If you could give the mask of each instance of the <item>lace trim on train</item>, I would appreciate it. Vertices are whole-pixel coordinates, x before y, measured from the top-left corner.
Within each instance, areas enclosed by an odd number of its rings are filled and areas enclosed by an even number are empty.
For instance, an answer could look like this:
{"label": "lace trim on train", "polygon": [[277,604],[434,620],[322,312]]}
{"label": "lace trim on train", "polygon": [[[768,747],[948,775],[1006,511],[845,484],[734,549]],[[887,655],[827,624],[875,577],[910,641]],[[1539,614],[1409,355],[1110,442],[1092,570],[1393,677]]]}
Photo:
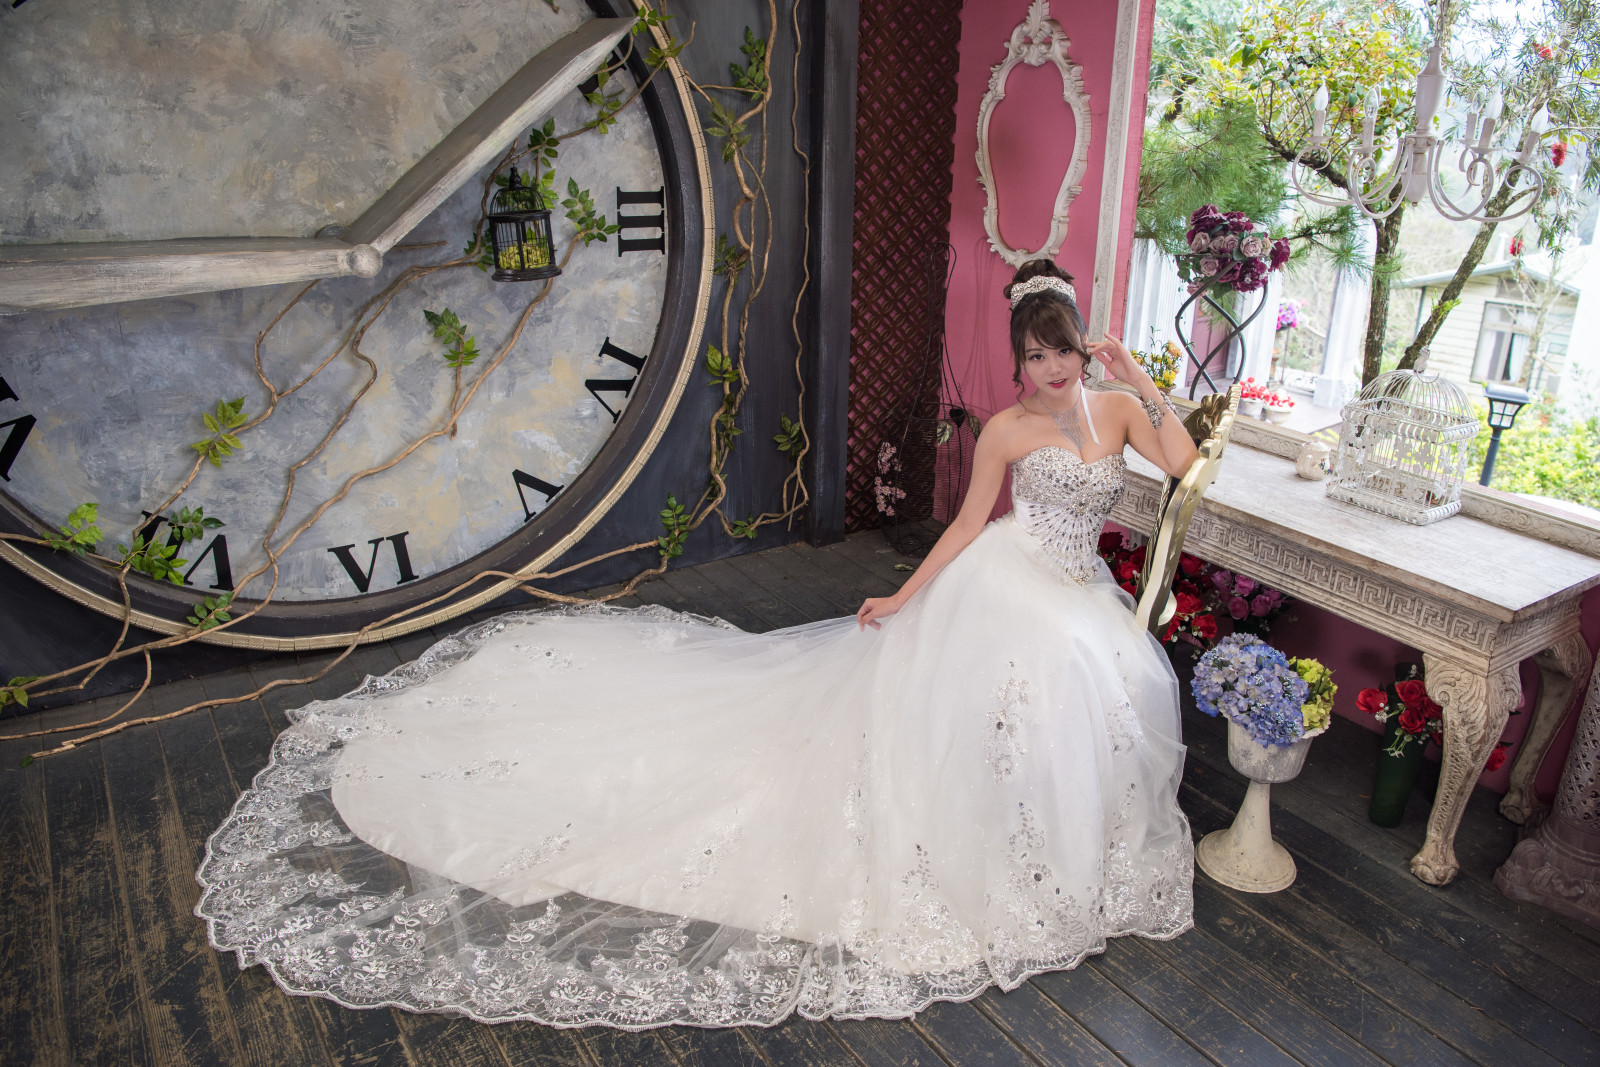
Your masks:
{"label": "lace trim on train", "polygon": [[[898,905],[890,930],[867,926],[868,898],[852,901],[842,930],[816,943],[794,939],[793,906],[787,895],[761,930],[744,930],[607,903],[569,892],[523,908],[406,865],[363,842],[343,827],[330,796],[343,742],[366,731],[391,729],[369,705],[372,697],[419,684],[469,656],[486,640],[540,612],[492,620],[443,641],[415,661],[338,699],[315,702],[289,715],[294,723],[276,739],[270,762],[209,841],[197,878],[204,890],[196,909],[215,948],[236,953],[241,968],[259,962],[290,992],[319,995],[351,1008],[387,1006],[461,1014],[485,1022],[532,1020],[563,1028],[599,1024],[634,1030],[679,1023],[707,1026],[776,1023],[794,1010],[809,1018],[905,1017],[938,1000],[970,999],[993,983],[1010,990],[1034,973],[1074,966],[1118,933],[1170,939],[1192,926],[1191,855],[1186,834],[1152,866],[1126,834],[1135,797],[1125,795],[1108,828],[1101,886],[1063,886],[1037,857],[1046,844],[1027,805],[1019,805],[1006,859],[1006,877],[989,898],[985,931],[969,930],[951,915],[925,850],[887,892]],[[728,624],[651,607],[638,611],[587,607],[560,613],[627,615],[678,640],[700,627]],[[565,852],[571,841],[557,833],[522,850],[507,863],[507,873],[531,869]],[[684,881],[701,878],[739,829],[714,833],[685,862]],[[865,767],[857,784],[839,801],[864,847]],[[462,778],[491,774],[493,768],[460,768]]]}

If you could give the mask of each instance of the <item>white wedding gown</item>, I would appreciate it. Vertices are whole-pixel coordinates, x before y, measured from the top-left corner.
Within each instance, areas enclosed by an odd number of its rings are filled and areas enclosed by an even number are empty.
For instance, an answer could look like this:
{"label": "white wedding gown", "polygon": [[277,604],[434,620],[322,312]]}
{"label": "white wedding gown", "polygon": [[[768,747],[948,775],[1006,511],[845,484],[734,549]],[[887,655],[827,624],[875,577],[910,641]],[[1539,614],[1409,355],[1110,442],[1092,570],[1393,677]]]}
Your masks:
{"label": "white wedding gown", "polygon": [[879,631],[860,632],[851,617],[752,636],[718,621],[652,608],[527,612],[482,623],[348,695],[294,711],[265,768],[207,844],[198,908],[214,945],[267,968],[282,987],[352,1006],[452,1012],[487,1021],[530,1019],[558,1026],[772,1025],[795,1010],[808,1018],[896,1017],[1078,963],[1117,934],[1169,939],[1191,927],[1192,838],[1175,800],[1183,761],[1176,680],[1157,642],[1141,629],[1095,552],[1097,536],[1125,478],[1120,454],[1090,464],[1061,447],[1038,449],[1013,465],[1015,512],[993,523]]}

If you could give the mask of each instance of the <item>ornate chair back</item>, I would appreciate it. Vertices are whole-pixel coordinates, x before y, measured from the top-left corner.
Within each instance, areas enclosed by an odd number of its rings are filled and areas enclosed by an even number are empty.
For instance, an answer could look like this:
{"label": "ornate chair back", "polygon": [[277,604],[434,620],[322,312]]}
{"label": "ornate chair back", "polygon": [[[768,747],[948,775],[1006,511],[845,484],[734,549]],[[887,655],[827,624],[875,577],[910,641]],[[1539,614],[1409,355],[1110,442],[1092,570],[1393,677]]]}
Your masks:
{"label": "ornate chair back", "polygon": [[1199,502],[1216,477],[1223,452],[1230,435],[1240,395],[1240,386],[1235,382],[1227,392],[1205,396],[1183,422],[1200,452],[1182,478],[1166,477],[1140,578],[1137,617],[1159,640],[1176,609],[1170,592],[1186,533]]}

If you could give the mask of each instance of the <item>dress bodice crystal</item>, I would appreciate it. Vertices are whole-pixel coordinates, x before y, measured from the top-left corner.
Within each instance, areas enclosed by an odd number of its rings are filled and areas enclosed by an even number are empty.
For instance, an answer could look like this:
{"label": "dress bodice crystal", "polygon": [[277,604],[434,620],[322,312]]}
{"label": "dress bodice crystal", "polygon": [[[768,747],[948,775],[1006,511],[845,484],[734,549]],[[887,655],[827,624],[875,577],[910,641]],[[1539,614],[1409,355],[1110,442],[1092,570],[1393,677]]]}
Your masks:
{"label": "dress bodice crystal", "polygon": [[1050,561],[1069,579],[1080,584],[1091,580],[1097,570],[1097,542],[1105,521],[1125,488],[1125,460],[1118,452],[1089,463],[1067,447],[1048,446],[1029,453],[1011,464],[1014,513],[1017,523],[1037,538]]}

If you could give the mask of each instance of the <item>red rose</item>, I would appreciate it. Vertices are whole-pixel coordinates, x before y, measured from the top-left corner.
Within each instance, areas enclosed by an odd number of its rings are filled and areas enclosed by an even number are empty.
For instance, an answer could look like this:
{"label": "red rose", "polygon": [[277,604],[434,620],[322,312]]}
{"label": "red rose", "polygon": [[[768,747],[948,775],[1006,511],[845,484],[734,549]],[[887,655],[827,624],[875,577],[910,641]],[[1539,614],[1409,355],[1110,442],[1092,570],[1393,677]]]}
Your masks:
{"label": "red rose", "polygon": [[1406,733],[1419,734],[1426,728],[1426,720],[1419,710],[1408,707],[1400,713],[1399,722],[1400,726]]}
{"label": "red rose", "polygon": [[1132,552],[1129,558],[1132,563],[1137,567],[1142,568],[1145,562],[1147,551],[1147,546],[1141,545]]}
{"label": "red rose", "polygon": [[1200,597],[1200,590],[1193,582],[1186,580],[1180,580],[1175,584],[1174,589],[1176,593],[1191,595],[1196,597]]}
{"label": "red rose", "polygon": [[1164,643],[1172,640],[1180,624],[1179,618],[1175,615],[1171,621],[1170,621],[1162,639]]}
{"label": "red rose", "polygon": [[1442,707],[1431,699],[1431,698],[1424,696],[1423,705],[1423,713],[1425,718],[1431,721],[1442,719]]}
{"label": "red rose", "polygon": [[1197,557],[1183,552],[1180,556],[1179,568],[1183,574],[1191,577],[1196,575],[1204,568],[1204,562]]}
{"label": "red rose", "polygon": [[1396,683],[1395,687],[1398,696],[1408,710],[1414,710],[1420,713],[1422,709],[1422,702],[1427,699],[1425,685],[1421,680],[1409,679]]}
{"label": "red rose", "polygon": [[1198,616],[1191,621],[1191,627],[1196,634],[1207,641],[1217,637],[1217,624],[1215,618],[1209,614]]}
{"label": "red rose", "polygon": [[1137,589],[1135,583],[1131,580],[1123,580],[1118,583],[1121,588],[1132,596],[1137,596]]}
{"label": "red rose", "polygon": [[1123,561],[1117,565],[1115,573],[1118,580],[1123,581],[1130,580],[1136,577],[1140,570],[1130,561]]}
{"label": "red rose", "polygon": [[1098,550],[1102,555],[1114,552],[1123,547],[1123,535],[1115,532],[1103,532],[1098,539]]}
{"label": "red rose", "polygon": [[1368,688],[1360,691],[1357,697],[1357,709],[1368,714],[1377,715],[1383,713],[1387,707],[1387,697],[1380,689]]}
{"label": "red rose", "polygon": [[1202,608],[1202,600],[1196,595],[1180,592],[1175,596],[1176,611],[1179,616],[1184,617],[1192,616]]}
{"label": "red rose", "polygon": [[1507,753],[1505,749],[1497,745],[1488,757],[1485,768],[1488,771],[1495,771],[1501,768],[1507,762]]}

